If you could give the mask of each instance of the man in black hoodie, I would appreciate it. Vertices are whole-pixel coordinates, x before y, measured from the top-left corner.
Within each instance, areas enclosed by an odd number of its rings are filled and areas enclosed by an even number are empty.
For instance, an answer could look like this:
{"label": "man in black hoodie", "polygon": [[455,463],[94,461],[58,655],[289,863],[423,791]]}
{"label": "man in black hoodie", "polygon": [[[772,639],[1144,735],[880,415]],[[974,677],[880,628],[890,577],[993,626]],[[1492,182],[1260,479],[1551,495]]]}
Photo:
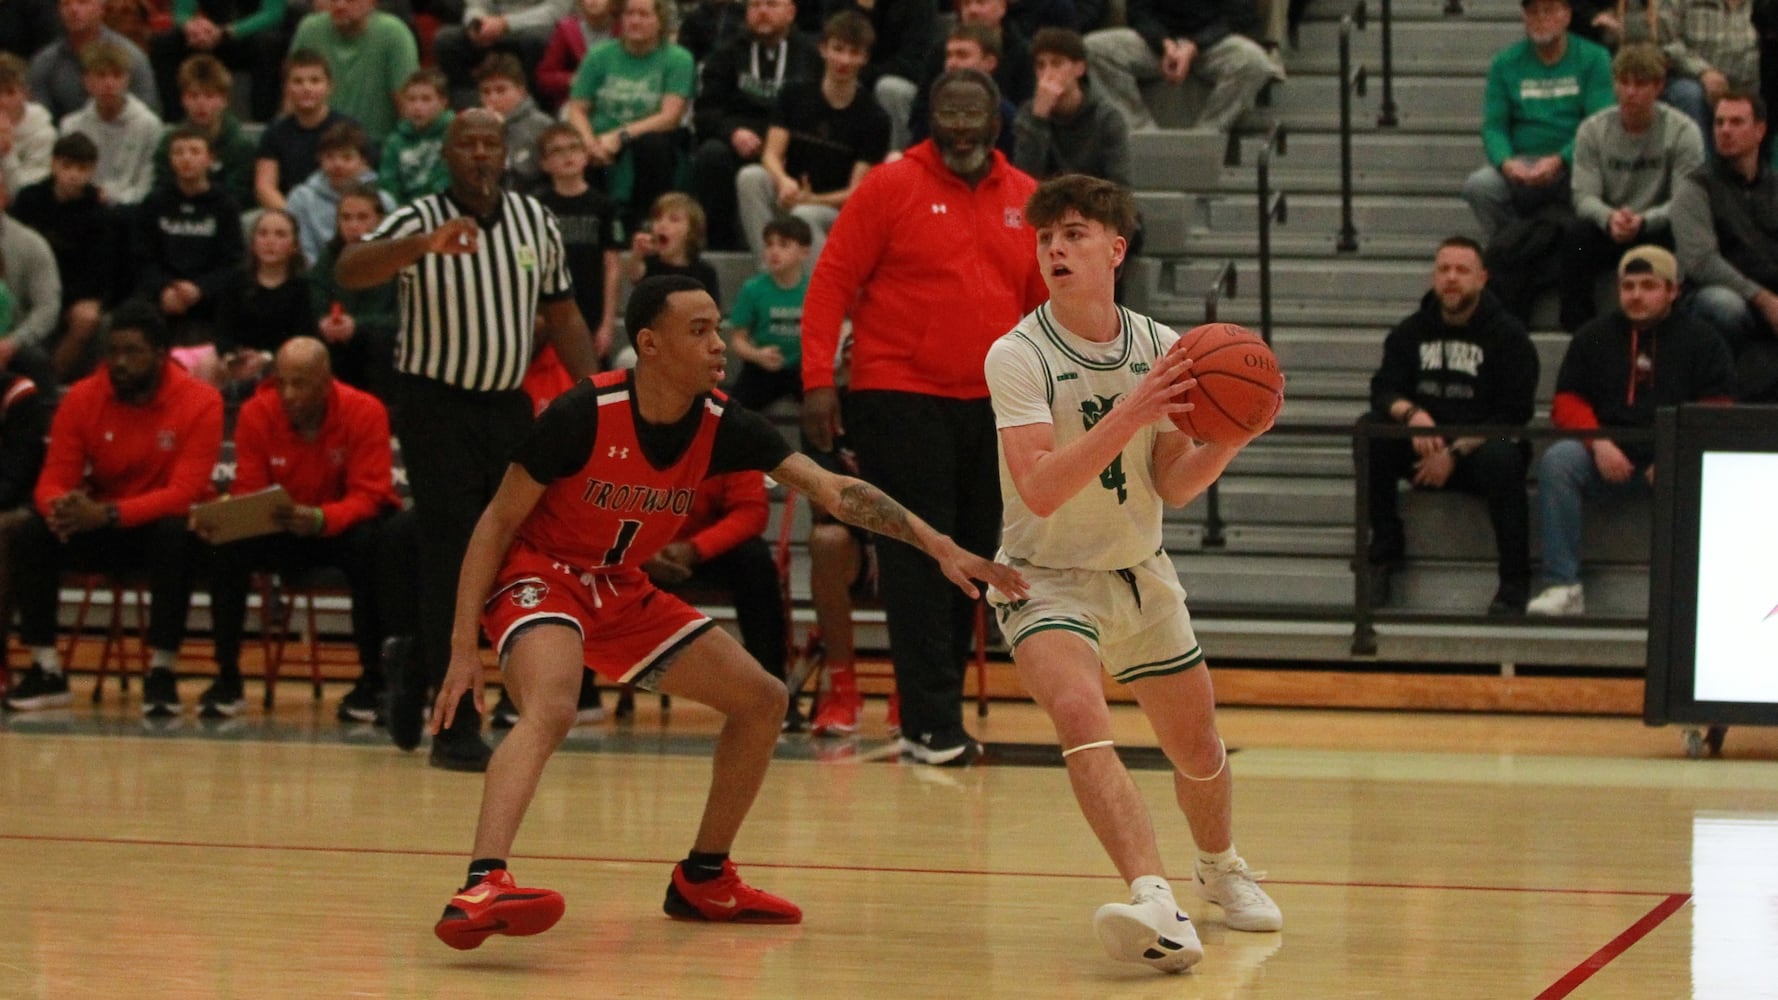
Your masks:
{"label": "man in black hoodie", "polygon": [[[1693,402],[1729,403],[1734,395],[1733,363],[1728,348],[1716,331],[1695,318],[1672,311],[1680,289],[1681,272],[1674,254],[1658,246],[1645,244],[1629,250],[1619,261],[1619,310],[1592,320],[1575,333],[1561,364],[1550,418],[1558,428],[1601,432],[1616,428],[1651,428],[1658,408]],[[1653,442],[1618,442],[1600,433],[1557,441],[1538,460],[1538,487],[1544,588],[1526,609],[1533,615],[1580,615],[1586,610],[1579,570],[1584,498],[1619,491],[1647,493],[1655,478]]]}
{"label": "man in black hoodie", "polygon": [[[1385,340],[1383,362],[1371,380],[1372,411],[1361,420],[1433,429],[1443,424],[1492,424],[1522,426],[1532,417],[1540,361],[1523,324],[1487,291],[1481,246],[1467,237],[1451,237],[1439,244],[1431,285],[1418,310],[1396,325]],[[1486,498],[1496,539],[1500,584],[1487,612],[1492,615],[1522,614],[1529,589],[1529,521],[1525,479],[1530,447],[1508,437],[1450,437],[1428,434],[1409,438],[1360,438],[1354,443],[1369,450],[1372,603],[1387,603],[1390,572],[1405,556],[1405,536],[1397,505],[1397,481],[1404,478],[1425,489],[1455,488]]]}

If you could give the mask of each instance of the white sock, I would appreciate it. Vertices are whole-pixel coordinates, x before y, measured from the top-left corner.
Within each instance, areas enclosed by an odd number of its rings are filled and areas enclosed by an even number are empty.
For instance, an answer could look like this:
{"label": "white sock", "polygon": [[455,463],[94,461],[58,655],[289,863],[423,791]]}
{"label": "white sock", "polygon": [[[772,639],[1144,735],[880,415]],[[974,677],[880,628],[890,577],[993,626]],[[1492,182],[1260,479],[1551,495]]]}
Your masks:
{"label": "white sock", "polygon": [[1145,875],[1137,878],[1130,883],[1131,893],[1133,898],[1149,893],[1163,893],[1168,896],[1173,896],[1170,884],[1164,877],[1156,875]]}
{"label": "white sock", "polygon": [[176,663],[176,651],[150,650],[150,670],[172,670]]}
{"label": "white sock", "polygon": [[30,657],[32,663],[42,668],[45,673],[53,675],[58,675],[62,673],[63,665],[57,649],[53,645],[46,647],[30,647]]}
{"label": "white sock", "polygon": [[1232,842],[1227,849],[1221,852],[1212,854],[1199,850],[1198,855],[1198,861],[1201,866],[1209,868],[1222,868],[1237,859],[1238,855]]}

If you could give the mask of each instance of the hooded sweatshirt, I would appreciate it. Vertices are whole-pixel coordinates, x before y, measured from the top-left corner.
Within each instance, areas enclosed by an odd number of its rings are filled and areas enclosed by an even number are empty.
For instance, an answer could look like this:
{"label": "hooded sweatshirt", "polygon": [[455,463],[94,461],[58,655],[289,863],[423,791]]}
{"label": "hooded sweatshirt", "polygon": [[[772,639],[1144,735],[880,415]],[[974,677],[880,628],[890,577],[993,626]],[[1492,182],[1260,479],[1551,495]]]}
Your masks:
{"label": "hooded sweatshirt", "polygon": [[1525,424],[1532,418],[1540,368],[1538,356],[1524,325],[1485,289],[1472,316],[1464,327],[1446,324],[1437,295],[1429,290],[1422,299],[1419,309],[1398,323],[1385,338],[1383,362],[1371,379],[1371,400],[1374,411],[1385,414],[1397,399],[1406,399],[1423,409],[1439,424]]}
{"label": "hooded sweatshirt", "polygon": [[[1727,347],[1714,329],[1689,316],[1674,312],[1646,328],[1635,327],[1619,309],[1590,321],[1574,334],[1560,368],[1551,415],[1554,426],[1573,429],[1650,428],[1655,424],[1655,409],[1690,402],[1729,403],[1734,395],[1733,365]],[[1617,442],[1624,454],[1639,466],[1653,459],[1653,442]]]}
{"label": "hooded sweatshirt", "polygon": [[195,283],[206,299],[213,299],[226,283],[231,272],[241,266],[245,252],[238,207],[228,195],[212,184],[200,193],[187,195],[174,184],[155,189],[137,209],[133,253],[137,270],[136,294],[153,301],[171,281],[184,280]]}
{"label": "hooded sweatshirt", "polygon": [[[306,262],[311,267],[316,263],[322,250],[336,233],[339,193],[323,171],[317,170],[290,192],[287,201],[287,209],[297,221],[300,246]],[[377,172],[367,169],[355,178],[355,182],[376,185]],[[392,211],[397,205],[385,190],[380,195],[385,213]]]}

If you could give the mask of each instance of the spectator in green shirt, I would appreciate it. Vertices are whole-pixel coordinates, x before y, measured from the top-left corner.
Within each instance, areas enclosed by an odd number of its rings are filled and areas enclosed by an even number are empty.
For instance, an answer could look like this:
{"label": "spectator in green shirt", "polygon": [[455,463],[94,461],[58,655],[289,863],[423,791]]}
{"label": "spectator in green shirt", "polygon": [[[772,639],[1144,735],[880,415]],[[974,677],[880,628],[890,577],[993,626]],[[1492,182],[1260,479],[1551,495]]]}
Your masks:
{"label": "spectator in green shirt", "polygon": [[620,16],[619,37],[591,48],[574,76],[566,116],[587,143],[591,164],[604,169],[608,192],[619,205],[628,228],[633,228],[658,195],[672,189],[680,158],[680,124],[694,89],[694,60],[688,51],[671,41],[670,7],[657,0],[625,0]]}
{"label": "spectator in green shirt", "polygon": [[333,83],[331,108],[358,121],[378,147],[399,122],[397,107],[400,87],[419,66],[416,42],[410,30],[396,16],[376,10],[376,0],[333,0],[326,10],[310,14],[299,23],[291,43],[291,52],[307,48],[323,55],[329,66]]}
{"label": "spectator in green shirt", "polygon": [[1488,240],[1513,221],[1533,215],[1546,205],[1566,206],[1570,201],[1570,170],[1575,136],[1582,119],[1615,103],[1609,54],[1603,47],[1568,32],[1572,15],[1568,0],[1521,0],[1527,38],[1504,49],[1494,57],[1487,79],[1481,132],[1488,163],[1467,177],[1461,193],[1475,213]]}

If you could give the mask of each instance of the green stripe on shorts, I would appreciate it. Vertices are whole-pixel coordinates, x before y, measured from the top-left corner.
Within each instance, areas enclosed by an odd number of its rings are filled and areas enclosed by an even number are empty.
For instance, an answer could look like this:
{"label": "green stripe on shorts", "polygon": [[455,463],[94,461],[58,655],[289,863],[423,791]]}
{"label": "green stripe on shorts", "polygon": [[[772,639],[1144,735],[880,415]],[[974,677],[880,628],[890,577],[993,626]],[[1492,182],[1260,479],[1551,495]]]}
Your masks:
{"label": "green stripe on shorts", "polygon": [[1015,647],[1036,633],[1048,630],[1059,630],[1077,633],[1089,639],[1096,645],[1098,641],[1097,631],[1086,623],[1077,620],[1056,618],[1049,618],[1039,620],[1019,632],[1012,640],[1011,644]]}
{"label": "green stripe on shorts", "polygon": [[1134,680],[1182,672],[1200,664],[1205,659],[1201,646],[1196,646],[1183,655],[1159,661],[1135,665],[1113,676],[1117,683],[1126,684]]}

